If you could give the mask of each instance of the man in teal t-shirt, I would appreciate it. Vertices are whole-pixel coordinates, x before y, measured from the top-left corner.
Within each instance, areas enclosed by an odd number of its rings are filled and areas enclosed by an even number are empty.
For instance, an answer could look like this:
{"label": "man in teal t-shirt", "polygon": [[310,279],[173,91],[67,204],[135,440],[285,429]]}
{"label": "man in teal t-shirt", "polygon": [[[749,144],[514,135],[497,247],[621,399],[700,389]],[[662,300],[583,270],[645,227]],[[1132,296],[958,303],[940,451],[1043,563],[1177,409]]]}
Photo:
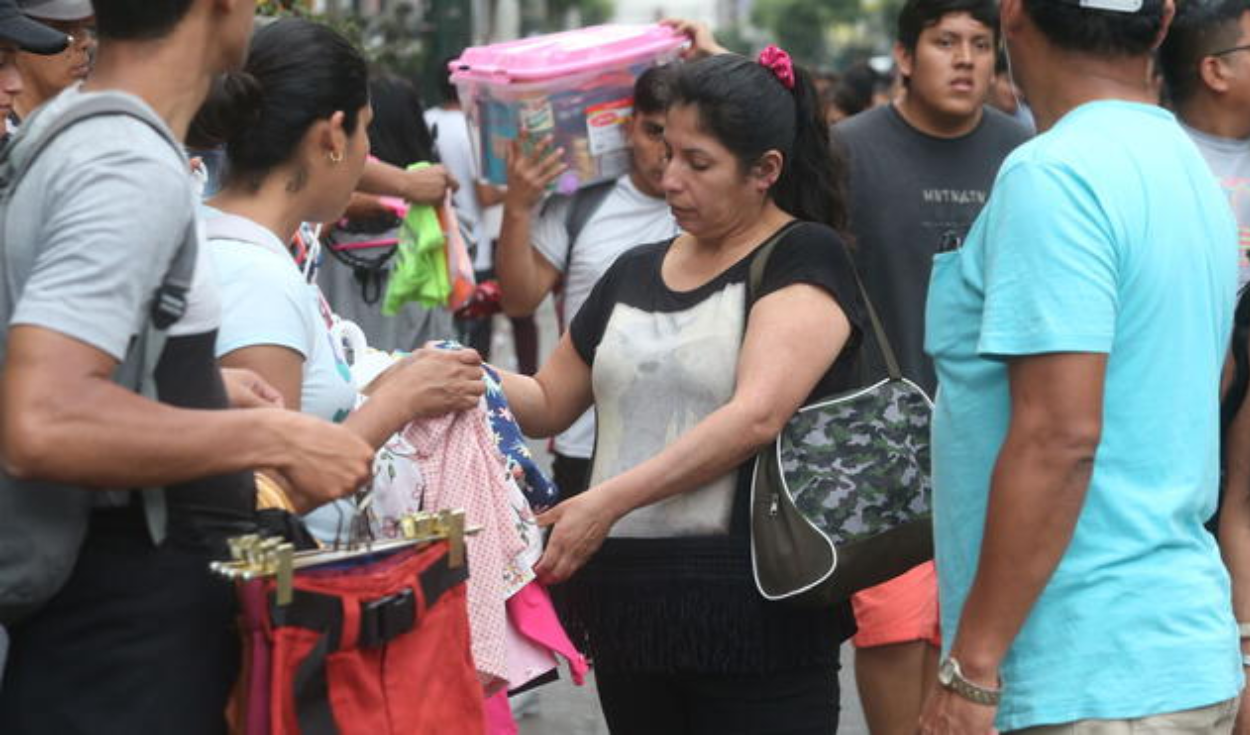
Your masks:
{"label": "man in teal t-shirt", "polygon": [[[1215,509],[1218,481],[1218,384],[1230,330],[1237,274],[1236,225],[1201,156],[1171,114],[1154,105],[1145,84],[1148,59],[1173,14],[1170,0],[1003,0],[1003,28],[1017,77],[1033,105],[1042,134],[1013,153],[1003,165],[986,208],[959,249],[936,256],[928,300],[926,349],[935,359],[940,386],[933,428],[936,547],[946,649],[937,689],[922,718],[922,733],[987,733],[992,728],[1047,733],[1154,731],[1167,714],[1166,733],[1229,733],[1242,676],[1228,581],[1214,540],[1202,525]],[[1120,719],[1142,729],[1089,729]]]}

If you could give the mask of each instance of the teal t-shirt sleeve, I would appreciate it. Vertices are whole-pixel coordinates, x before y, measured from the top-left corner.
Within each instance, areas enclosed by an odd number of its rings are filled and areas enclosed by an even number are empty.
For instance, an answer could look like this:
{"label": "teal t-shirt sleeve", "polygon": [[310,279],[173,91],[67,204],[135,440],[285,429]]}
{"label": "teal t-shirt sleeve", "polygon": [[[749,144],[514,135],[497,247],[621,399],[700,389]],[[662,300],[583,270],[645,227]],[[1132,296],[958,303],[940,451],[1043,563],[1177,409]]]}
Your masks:
{"label": "teal t-shirt sleeve", "polygon": [[1109,353],[1114,339],[1118,300],[1116,239],[1111,225],[1093,194],[1076,173],[1064,167],[1024,161],[1004,171],[997,182],[987,212],[984,260],[984,302],[978,352],[985,357],[1005,357],[1060,352]]}
{"label": "teal t-shirt sleeve", "polygon": [[[219,272],[222,307],[222,320],[216,347],[218,357],[243,348],[262,345],[282,346],[298,352],[307,360],[313,355],[316,333],[308,287],[293,270],[288,274],[271,267],[262,259],[270,257],[262,252],[257,258],[236,258],[240,253],[224,253],[218,250],[216,262]],[[259,248],[245,243],[242,247]],[[212,247],[224,247],[213,242]]]}

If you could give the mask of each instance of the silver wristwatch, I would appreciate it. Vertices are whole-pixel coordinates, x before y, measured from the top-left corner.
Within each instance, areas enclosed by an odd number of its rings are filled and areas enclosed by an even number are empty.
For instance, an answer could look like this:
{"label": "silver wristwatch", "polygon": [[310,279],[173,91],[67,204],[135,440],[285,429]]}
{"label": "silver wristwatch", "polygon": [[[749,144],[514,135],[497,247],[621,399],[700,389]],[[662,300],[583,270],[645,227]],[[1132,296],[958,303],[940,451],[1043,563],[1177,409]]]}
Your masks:
{"label": "silver wristwatch", "polygon": [[988,706],[997,706],[1000,701],[1002,692],[1001,688],[987,688],[974,683],[965,678],[958,662],[955,658],[949,656],[941,662],[937,676],[939,684],[960,696],[975,703]]}

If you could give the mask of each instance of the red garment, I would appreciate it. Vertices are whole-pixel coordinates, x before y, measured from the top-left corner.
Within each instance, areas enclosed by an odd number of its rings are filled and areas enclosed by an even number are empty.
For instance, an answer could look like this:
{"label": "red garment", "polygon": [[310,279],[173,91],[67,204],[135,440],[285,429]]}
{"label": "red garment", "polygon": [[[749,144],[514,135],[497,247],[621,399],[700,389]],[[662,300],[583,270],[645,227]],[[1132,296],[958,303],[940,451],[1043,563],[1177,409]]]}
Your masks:
{"label": "red garment", "polygon": [[446,561],[446,542],[423,549],[402,551],[382,561],[359,566],[297,573],[293,604],[271,609],[273,641],[271,694],[271,735],[321,734],[418,735],[425,733],[483,733],[483,701],[470,652],[464,569],[450,570]]}

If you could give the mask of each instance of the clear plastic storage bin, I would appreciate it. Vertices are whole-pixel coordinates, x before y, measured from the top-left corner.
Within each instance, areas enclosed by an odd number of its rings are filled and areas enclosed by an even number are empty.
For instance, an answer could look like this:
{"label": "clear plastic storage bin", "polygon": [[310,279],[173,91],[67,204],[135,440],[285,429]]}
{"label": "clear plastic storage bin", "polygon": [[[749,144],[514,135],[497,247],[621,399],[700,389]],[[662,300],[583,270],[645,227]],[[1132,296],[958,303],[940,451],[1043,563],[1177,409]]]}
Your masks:
{"label": "clear plastic storage bin", "polygon": [[556,191],[566,194],[593,183],[618,177],[629,170],[624,124],[632,113],[633,86],[638,76],[651,66],[676,60],[687,37],[661,25],[604,25],[468,49],[450,67],[469,125],[480,177],[500,186],[506,183],[506,150],[520,130],[527,130],[535,141],[552,134],[555,147],[564,147],[567,170],[555,184]]}

